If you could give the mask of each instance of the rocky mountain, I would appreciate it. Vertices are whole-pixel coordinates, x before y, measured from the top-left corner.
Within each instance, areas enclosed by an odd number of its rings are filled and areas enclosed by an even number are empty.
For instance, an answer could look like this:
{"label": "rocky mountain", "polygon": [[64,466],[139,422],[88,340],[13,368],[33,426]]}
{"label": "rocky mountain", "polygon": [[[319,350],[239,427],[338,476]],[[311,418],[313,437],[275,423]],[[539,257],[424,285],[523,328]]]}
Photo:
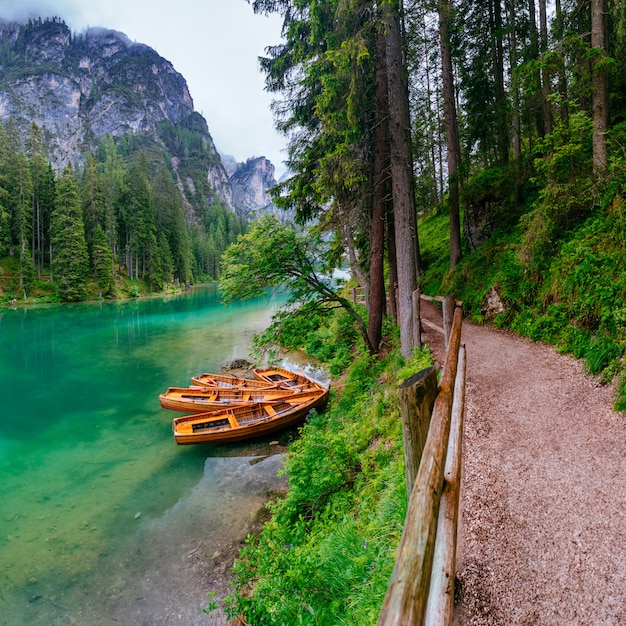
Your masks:
{"label": "rocky mountain", "polygon": [[169,62],[148,46],[130,41],[124,33],[93,27],[75,35],[60,18],[48,18],[19,23],[0,22],[0,119],[5,122],[10,119],[24,139],[33,121],[41,129],[53,166],[60,171],[67,163],[80,164],[88,152],[94,152],[103,137],[108,135],[120,140],[125,137],[127,150],[143,151],[155,158],[165,158],[171,166],[186,205],[198,215],[203,208],[217,201],[245,216],[255,211],[272,182],[269,172],[274,168],[267,160],[260,169],[266,174],[251,175],[248,179],[255,188],[247,190],[242,177],[232,183],[213,142],[206,121],[195,109],[185,78]]}
{"label": "rocky mountain", "polygon": [[230,178],[234,202],[249,220],[269,212],[277,214],[279,213],[268,191],[276,185],[274,165],[265,157],[249,158],[245,163],[240,163],[232,173]]}

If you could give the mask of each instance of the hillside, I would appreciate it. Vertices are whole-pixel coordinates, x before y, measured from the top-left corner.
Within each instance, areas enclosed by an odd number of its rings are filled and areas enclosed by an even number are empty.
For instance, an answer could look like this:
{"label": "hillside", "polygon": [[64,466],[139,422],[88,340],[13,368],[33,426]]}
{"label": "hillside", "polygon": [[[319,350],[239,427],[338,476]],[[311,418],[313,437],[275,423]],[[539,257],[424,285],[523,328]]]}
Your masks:
{"label": "hillside", "polygon": [[234,166],[233,181],[225,168],[203,116],[195,110],[185,78],[152,48],[129,40],[123,33],[96,27],[75,35],[60,18],[39,18],[20,23],[0,22],[0,252],[0,300],[52,301],[143,294],[218,278],[221,253],[246,227],[247,220],[266,212],[276,212],[268,192],[276,184],[273,165],[262,156]]}

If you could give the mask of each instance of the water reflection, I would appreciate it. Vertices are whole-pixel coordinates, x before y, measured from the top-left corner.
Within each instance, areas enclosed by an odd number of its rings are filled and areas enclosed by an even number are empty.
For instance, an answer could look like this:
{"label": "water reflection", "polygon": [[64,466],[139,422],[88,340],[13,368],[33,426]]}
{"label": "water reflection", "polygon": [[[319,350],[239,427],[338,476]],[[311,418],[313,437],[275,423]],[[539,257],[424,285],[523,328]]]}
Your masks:
{"label": "water reflection", "polygon": [[[160,408],[157,395],[169,386],[187,385],[193,374],[215,370],[232,359],[246,356],[251,335],[267,326],[278,302],[265,299],[227,308],[221,305],[215,286],[207,286],[183,295],[120,303],[100,303],[24,308],[3,312],[0,327],[0,473],[0,624],[121,624],[168,623],[163,617],[173,607],[184,616],[175,623],[211,624],[198,610],[208,591],[202,585],[212,566],[198,555],[214,552],[245,525],[261,503],[263,490],[280,486],[276,474],[283,445],[294,435],[285,432],[276,446],[270,440],[235,446],[176,447],[171,431],[172,412]],[[205,548],[189,556],[200,542]]]}

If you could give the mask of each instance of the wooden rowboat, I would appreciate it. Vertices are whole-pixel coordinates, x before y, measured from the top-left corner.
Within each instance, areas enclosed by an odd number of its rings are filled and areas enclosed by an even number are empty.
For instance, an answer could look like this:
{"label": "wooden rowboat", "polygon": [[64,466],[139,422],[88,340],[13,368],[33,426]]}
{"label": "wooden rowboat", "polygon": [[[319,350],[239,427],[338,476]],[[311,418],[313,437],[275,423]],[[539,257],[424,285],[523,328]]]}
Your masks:
{"label": "wooden rowboat", "polygon": [[293,372],[284,368],[276,367],[271,368],[254,369],[253,374],[255,378],[261,381],[277,384],[283,387],[296,387],[311,384],[323,389],[323,385],[312,380],[304,375]]}
{"label": "wooden rowboat", "polygon": [[198,386],[213,387],[236,388],[241,388],[245,387],[261,389],[276,388],[276,383],[272,383],[256,379],[249,379],[241,377],[220,374],[204,373],[191,378],[193,384]]}
{"label": "wooden rowboat", "polygon": [[272,434],[280,430],[296,426],[303,422],[313,409],[321,411],[325,408],[328,398],[329,389],[311,391],[295,394],[273,403],[255,403],[251,405],[233,407],[228,409],[178,417],[173,420],[172,428],[177,443],[183,445],[201,443],[232,443]]}
{"label": "wooden rowboat", "polygon": [[170,387],[166,392],[159,395],[160,404],[164,408],[184,412],[201,413],[218,410],[234,406],[248,405],[256,403],[270,403],[279,401],[295,394],[296,389],[279,389],[275,387],[262,389],[248,388],[232,388],[200,386],[194,386],[185,388],[177,387]]}

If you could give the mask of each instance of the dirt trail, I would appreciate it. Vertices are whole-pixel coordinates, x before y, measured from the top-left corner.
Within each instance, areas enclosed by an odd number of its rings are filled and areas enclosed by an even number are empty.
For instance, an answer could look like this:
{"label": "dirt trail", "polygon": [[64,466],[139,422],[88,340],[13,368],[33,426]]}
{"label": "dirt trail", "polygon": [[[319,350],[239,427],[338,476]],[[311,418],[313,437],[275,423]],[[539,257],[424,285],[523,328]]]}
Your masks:
{"label": "dirt trail", "polygon": [[[613,411],[614,389],[585,374],[581,363],[550,348],[498,330],[464,323],[462,341],[466,344],[468,364],[461,521],[457,570],[457,598],[455,625],[626,625],[626,417]],[[442,354],[442,339],[431,330],[425,337],[440,361]],[[441,325],[441,316],[433,306],[422,303],[423,316]]]}

